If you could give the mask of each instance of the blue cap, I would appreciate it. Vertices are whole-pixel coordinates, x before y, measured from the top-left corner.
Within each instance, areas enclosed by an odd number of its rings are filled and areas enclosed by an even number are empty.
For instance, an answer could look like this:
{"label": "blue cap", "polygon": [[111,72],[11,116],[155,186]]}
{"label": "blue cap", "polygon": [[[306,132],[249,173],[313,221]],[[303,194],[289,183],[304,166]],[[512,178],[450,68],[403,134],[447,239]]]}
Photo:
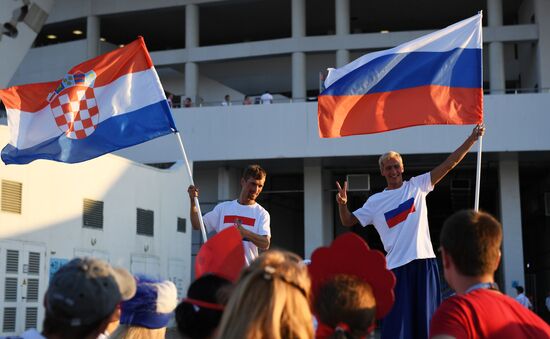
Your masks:
{"label": "blue cap", "polygon": [[121,304],[121,314],[120,323],[133,326],[139,326],[151,329],[156,329],[166,327],[178,302],[176,286],[170,281],[157,281],[142,277],[137,277],[137,288],[135,296],[131,299],[126,301]]}

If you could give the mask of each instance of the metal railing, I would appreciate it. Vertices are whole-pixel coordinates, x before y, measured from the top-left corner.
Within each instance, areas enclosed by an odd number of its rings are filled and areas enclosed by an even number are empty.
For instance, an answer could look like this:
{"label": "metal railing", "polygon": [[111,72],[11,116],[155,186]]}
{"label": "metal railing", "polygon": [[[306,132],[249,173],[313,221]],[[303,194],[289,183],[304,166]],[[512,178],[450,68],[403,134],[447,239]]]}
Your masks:
{"label": "metal railing", "polygon": [[[550,88],[506,88],[508,89],[498,90],[484,89],[483,92],[485,95],[498,94],[517,94],[540,93],[550,93]],[[242,106],[246,106],[243,101],[235,100],[230,101],[228,105],[222,105],[223,100],[217,101],[207,101],[199,99],[197,105],[194,101],[191,107],[219,107]],[[317,101],[317,96],[309,96],[311,97],[299,98],[274,98],[270,104],[307,102],[313,102]],[[252,103],[247,105],[264,105],[258,97],[251,97]],[[182,104],[185,97],[183,95],[180,102],[173,104],[173,108],[183,108]]]}

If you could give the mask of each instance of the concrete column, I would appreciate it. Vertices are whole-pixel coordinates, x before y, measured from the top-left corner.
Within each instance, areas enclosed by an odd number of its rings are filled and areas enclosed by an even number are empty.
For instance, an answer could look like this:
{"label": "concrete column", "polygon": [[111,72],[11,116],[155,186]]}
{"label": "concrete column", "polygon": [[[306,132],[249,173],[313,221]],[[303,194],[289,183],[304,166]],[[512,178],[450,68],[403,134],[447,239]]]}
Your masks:
{"label": "concrete column", "polygon": [[350,55],[349,50],[337,50],[336,55],[336,68],[342,67],[350,62]]}
{"label": "concrete column", "polygon": [[87,27],[86,31],[87,47],[87,58],[90,59],[95,57],[99,55],[100,29],[100,21],[99,17],[91,15],[87,17]]}
{"label": "concrete column", "polygon": [[[186,49],[194,48],[199,46],[199,7],[195,4],[190,4],[186,6],[186,21],[185,25],[186,33],[185,37],[186,41]],[[193,105],[199,105],[198,100],[198,84],[199,80],[198,69],[198,65],[193,62],[187,62],[185,65],[185,95],[193,100]]]}
{"label": "concrete column", "polygon": [[218,170],[218,201],[231,200],[235,199],[239,196],[240,192],[240,172],[237,168],[221,167]]}
{"label": "concrete column", "polygon": [[[304,52],[294,52],[292,55],[292,98],[296,101],[304,101],[306,97],[307,86],[306,83],[306,56]],[[292,0],[292,38],[298,38],[305,37],[306,33],[306,13],[305,0]]]}
{"label": "concrete column", "polygon": [[[491,94],[504,94],[505,88],[504,54],[503,49],[503,42],[491,42],[489,45],[489,68],[490,86]],[[502,26],[503,20],[502,0],[487,0],[487,6],[488,26]]]}
{"label": "concrete column", "polygon": [[304,252],[305,258],[311,258],[312,251],[321,246],[327,246],[333,240],[332,221],[332,205],[329,200],[332,192],[325,192],[324,190],[326,179],[329,175],[322,170],[321,161],[318,159],[304,159],[304,237],[305,241],[304,248]]}
{"label": "concrete column", "polygon": [[538,30],[539,34],[537,50],[539,85],[539,89],[544,92],[550,92],[550,1],[546,0],[535,0],[534,4],[535,14],[535,19],[538,26]]}
{"label": "concrete column", "polygon": [[304,37],[306,34],[306,7],[305,0],[292,0],[292,6],[291,10],[292,20],[292,38]]}
{"label": "concrete column", "polygon": [[186,48],[191,48],[199,46],[199,7],[195,4],[187,4],[185,10],[186,15],[185,30],[186,28],[185,37]]}
{"label": "concrete column", "polygon": [[521,210],[520,201],[519,173],[517,153],[513,153],[503,153],[500,158],[499,165],[499,176],[501,220],[503,228],[502,265],[504,276],[504,286],[500,286],[501,290],[511,296],[517,295],[511,284],[515,281],[520,285],[524,286],[524,267],[522,237]]}
{"label": "concrete column", "polygon": [[304,52],[293,52],[292,55],[292,94],[293,100],[298,101],[304,101],[307,95],[306,90],[306,56]]}
{"label": "concrete column", "polygon": [[190,97],[193,101],[193,106],[197,106],[200,104],[197,102],[198,98],[198,65],[194,62],[187,62],[185,65],[185,96]]}
{"label": "concrete column", "polygon": [[[335,0],[336,30],[336,35],[341,36],[350,35],[350,5],[349,0]],[[350,55],[348,50],[337,50],[336,55],[336,67],[341,67],[350,62]]]}

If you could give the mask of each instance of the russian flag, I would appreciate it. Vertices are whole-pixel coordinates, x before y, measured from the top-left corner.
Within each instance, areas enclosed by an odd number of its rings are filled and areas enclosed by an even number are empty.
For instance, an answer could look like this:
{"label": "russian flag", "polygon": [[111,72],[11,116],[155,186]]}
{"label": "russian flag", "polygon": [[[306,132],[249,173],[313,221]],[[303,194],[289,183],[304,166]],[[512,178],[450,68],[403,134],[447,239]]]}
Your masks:
{"label": "russian flag", "polygon": [[70,163],[82,162],[116,150],[141,143],[177,131],[159,79],[145,45],[143,38],[139,38],[128,45],[75,66],[60,80],[52,82],[23,85],[0,90],[0,97],[7,109],[10,134],[9,144],[2,149],[1,158],[5,164],[25,164],[37,159],[46,159]]}
{"label": "russian flag", "polygon": [[387,223],[390,229],[391,228],[402,222],[407,218],[409,214],[415,212],[414,199],[415,198],[411,198],[406,201],[402,203],[396,208],[385,213],[384,214]]}
{"label": "russian flag", "polygon": [[340,68],[330,70],[324,84],[326,89],[318,96],[318,115],[320,136],[326,138],[375,133],[419,125],[448,124],[479,124],[483,121],[482,62],[482,43],[481,14],[472,17],[440,30],[388,50],[367,54]]}

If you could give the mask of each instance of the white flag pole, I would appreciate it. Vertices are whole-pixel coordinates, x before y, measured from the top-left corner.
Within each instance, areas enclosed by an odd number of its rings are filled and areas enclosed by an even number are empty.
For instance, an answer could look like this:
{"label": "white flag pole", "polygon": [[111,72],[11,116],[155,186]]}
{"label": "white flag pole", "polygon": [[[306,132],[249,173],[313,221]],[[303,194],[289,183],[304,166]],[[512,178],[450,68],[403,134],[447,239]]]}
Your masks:
{"label": "white flag pole", "polygon": [[481,166],[482,144],[482,140],[483,136],[480,136],[478,140],[477,164],[476,171],[476,179],[475,194],[475,198],[474,209],[476,212],[479,211],[479,204],[480,188]]}
{"label": "white flag pole", "polygon": [[[194,183],[192,173],[189,164],[188,160],[183,144],[182,139],[178,131],[176,131],[175,134],[177,136],[179,143],[183,156],[184,161],[187,169],[187,172],[189,176],[191,184],[192,185],[194,186]],[[207,240],[207,238],[205,230],[204,222],[203,220],[199,202],[198,197],[194,197],[194,202],[197,209],[198,214],[199,218],[200,228],[204,244]]]}
{"label": "white flag pole", "polygon": [[[481,162],[482,148],[482,144],[483,136],[478,137],[478,151],[477,155],[476,176],[475,196],[474,209],[476,212],[479,211],[479,201],[480,191],[481,169]],[[481,59],[482,57],[481,64],[481,78],[483,78],[483,53],[481,53]],[[483,16],[483,11],[479,10],[478,13],[479,15]],[[480,33],[481,35],[483,31],[481,29]],[[482,85],[483,83],[482,79],[481,81]]]}

